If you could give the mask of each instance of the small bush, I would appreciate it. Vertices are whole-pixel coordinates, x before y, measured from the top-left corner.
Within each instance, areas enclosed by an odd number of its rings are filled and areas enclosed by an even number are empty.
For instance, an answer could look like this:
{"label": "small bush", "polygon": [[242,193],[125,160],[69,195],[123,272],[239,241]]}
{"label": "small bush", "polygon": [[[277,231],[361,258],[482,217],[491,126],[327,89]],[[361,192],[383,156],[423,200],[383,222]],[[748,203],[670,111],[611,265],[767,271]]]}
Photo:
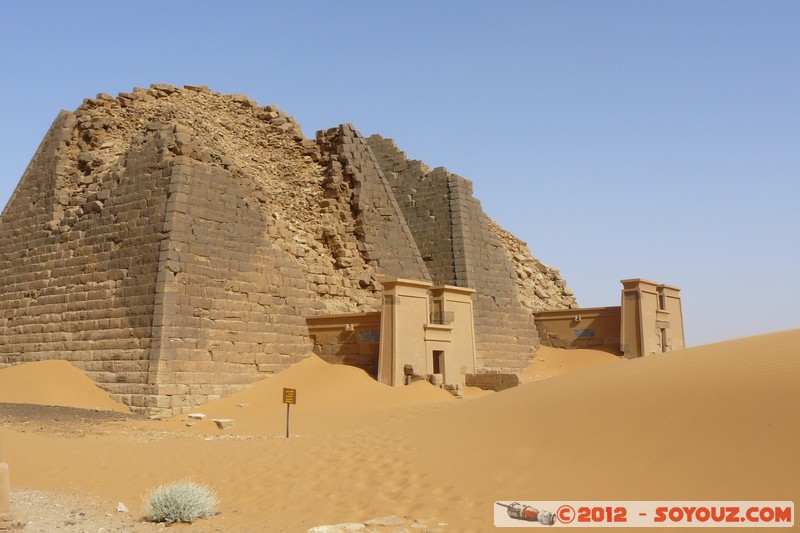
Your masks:
{"label": "small bush", "polygon": [[148,494],[144,499],[145,514],[147,519],[154,522],[165,522],[169,523],[182,522],[190,523],[199,518],[206,518],[214,515],[216,506],[219,502],[217,495],[213,490],[205,486],[184,479],[184,481],[160,486]]}

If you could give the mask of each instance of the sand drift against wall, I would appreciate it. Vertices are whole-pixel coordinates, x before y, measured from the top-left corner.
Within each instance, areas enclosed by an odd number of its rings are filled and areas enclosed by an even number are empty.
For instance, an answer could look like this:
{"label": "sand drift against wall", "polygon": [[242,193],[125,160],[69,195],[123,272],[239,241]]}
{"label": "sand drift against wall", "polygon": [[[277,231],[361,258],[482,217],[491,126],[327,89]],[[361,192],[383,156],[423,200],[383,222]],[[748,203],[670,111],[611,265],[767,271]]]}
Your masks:
{"label": "sand drift against wall", "polygon": [[126,406],[113,400],[78,368],[66,361],[52,360],[17,365],[0,370],[0,402],[59,406],[125,412],[130,412]]}

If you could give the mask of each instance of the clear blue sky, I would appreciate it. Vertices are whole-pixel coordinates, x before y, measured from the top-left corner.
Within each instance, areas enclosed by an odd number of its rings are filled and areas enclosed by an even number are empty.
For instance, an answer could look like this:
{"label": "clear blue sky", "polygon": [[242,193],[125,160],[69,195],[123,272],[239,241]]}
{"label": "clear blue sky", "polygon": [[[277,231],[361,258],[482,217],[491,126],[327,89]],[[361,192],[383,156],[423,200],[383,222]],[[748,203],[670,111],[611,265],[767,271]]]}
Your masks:
{"label": "clear blue sky", "polygon": [[800,326],[800,33],[800,2],[779,1],[648,1],[528,1],[276,2],[7,2],[0,20],[0,205],[4,205],[59,109],[75,109],[83,99],[104,92],[112,94],[155,83],[204,84],[222,93],[245,93],[262,104],[275,103],[296,117],[310,138],[318,130],[351,121],[365,136],[376,132],[392,138],[412,157],[468,177],[487,214],[527,242],[536,257],[560,269],[583,306],[619,305],[620,278],[643,277],[682,287],[687,344],[694,345]]}

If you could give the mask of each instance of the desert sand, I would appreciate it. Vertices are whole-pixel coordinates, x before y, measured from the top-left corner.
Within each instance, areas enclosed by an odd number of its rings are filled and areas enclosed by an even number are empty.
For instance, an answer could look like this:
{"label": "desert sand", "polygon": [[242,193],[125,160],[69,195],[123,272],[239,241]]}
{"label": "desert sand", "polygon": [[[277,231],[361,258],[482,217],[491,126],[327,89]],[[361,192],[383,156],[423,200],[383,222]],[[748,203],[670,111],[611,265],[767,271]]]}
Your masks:
{"label": "desert sand", "polygon": [[130,412],[126,406],[112,400],[109,396],[81,371],[66,361],[50,360],[12,366],[0,371],[0,403],[21,403],[105,410],[124,412]]}
{"label": "desert sand", "polygon": [[542,346],[537,352],[533,364],[525,371],[520,376],[523,382],[536,381],[602,365],[623,362],[627,360],[604,351],[585,349],[574,349],[568,350]]}
{"label": "desert sand", "polygon": [[[197,407],[208,419],[190,422],[185,416],[163,421],[132,419],[93,422],[73,431],[61,424],[6,424],[0,428],[0,460],[9,464],[14,487],[67,494],[88,494],[114,508],[123,501],[135,516],[141,513],[141,496],[158,484],[188,478],[212,486],[220,495],[219,515],[185,528],[194,531],[303,531],[315,525],[362,521],[395,514],[443,531],[491,531],[495,500],[800,500],[800,329],[693,348],[631,361],[619,361],[604,353],[568,353],[543,349],[526,374],[530,382],[500,393],[470,394],[462,401],[422,381],[398,390],[376,383],[358,369],[327,364],[314,356],[229,398]],[[95,385],[74,378],[75,370],[64,362],[27,364],[0,370],[0,401],[63,405],[96,409],[100,401],[86,392]],[[291,410],[291,438],[284,438],[286,409],[281,402],[282,387],[297,388],[297,403]],[[235,426],[220,431],[211,418],[233,418]],[[102,408],[125,411],[119,404]]]}

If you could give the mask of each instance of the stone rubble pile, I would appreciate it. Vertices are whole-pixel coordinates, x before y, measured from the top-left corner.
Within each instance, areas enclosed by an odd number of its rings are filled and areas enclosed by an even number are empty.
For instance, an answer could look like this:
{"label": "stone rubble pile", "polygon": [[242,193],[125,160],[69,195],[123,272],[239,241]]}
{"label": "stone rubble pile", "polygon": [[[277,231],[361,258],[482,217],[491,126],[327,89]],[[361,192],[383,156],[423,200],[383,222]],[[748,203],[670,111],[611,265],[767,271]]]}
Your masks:
{"label": "stone rubble pile", "polygon": [[490,228],[496,234],[503,244],[504,251],[514,267],[515,272],[518,297],[521,304],[532,311],[577,308],[578,304],[572,290],[567,287],[566,281],[562,278],[558,269],[550,267],[532,256],[527,244],[502,228],[495,222],[490,220]]}
{"label": "stone rubble pile", "polygon": [[67,126],[74,127],[72,139],[67,142],[63,155],[75,161],[75,165],[65,165],[69,173],[59,177],[57,195],[60,208],[50,223],[51,229],[65,232],[86,213],[101,210],[115,179],[127,170],[124,154],[145,142],[145,132],[157,132],[160,149],[222,167],[237,177],[254,179],[259,186],[253,197],[242,200],[260,204],[272,219],[269,236],[275,244],[302,263],[308,285],[327,306],[327,312],[350,312],[375,308],[379,287],[374,281],[374,269],[364,263],[352,228],[345,227],[348,221],[346,214],[330,208],[330,171],[326,177],[323,170],[337,164],[328,157],[319,165],[321,154],[316,141],[307,139],[293,117],[273,105],[261,106],[244,95],[222,95],[202,86],[175,87],[167,84],[154,84],[148,89],[138,88],[115,97],[100,93],[96,98],[85,100]]}

